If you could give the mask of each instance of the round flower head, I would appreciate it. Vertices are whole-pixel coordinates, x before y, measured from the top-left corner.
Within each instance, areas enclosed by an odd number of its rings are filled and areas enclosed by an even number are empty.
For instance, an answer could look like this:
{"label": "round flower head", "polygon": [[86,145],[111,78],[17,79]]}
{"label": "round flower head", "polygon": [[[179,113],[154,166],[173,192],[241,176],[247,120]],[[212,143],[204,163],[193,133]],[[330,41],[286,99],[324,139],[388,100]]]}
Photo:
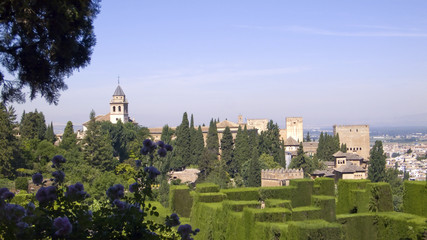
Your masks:
{"label": "round flower head", "polygon": [[25,210],[22,206],[15,204],[6,204],[6,205],[3,211],[4,215],[4,217],[8,220],[16,223],[20,221],[25,215],[26,211]]}
{"label": "round flower head", "polygon": [[153,146],[153,142],[149,139],[145,139],[143,142],[143,146],[149,148],[151,148]]}
{"label": "round flower head", "polygon": [[60,167],[61,163],[65,163],[66,161],[66,159],[61,155],[57,155],[53,157],[52,162],[53,163],[52,167]]}
{"label": "round flower head", "polygon": [[124,189],[123,185],[119,184],[117,184],[111,187],[107,190],[106,194],[112,201],[118,199],[122,198],[124,195]]}
{"label": "round flower head", "polygon": [[168,217],[166,219],[165,225],[169,227],[171,227],[178,226],[180,223],[178,215],[175,213],[172,214]]}
{"label": "round flower head", "polygon": [[144,171],[148,173],[149,174],[149,178],[154,179],[159,175],[160,175],[160,171],[155,168],[154,166],[149,166],[151,167],[145,167]]}
{"label": "round flower head", "polygon": [[57,230],[55,233],[56,236],[64,236],[69,235],[72,231],[72,226],[67,216],[63,216],[65,217],[59,217],[55,219],[53,224],[54,226]]}
{"label": "round flower head", "polygon": [[173,149],[174,148],[170,145],[166,144],[165,147],[166,150],[168,151],[172,151]]}
{"label": "round flower head", "polygon": [[160,148],[157,153],[159,153],[157,154],[161,157],[165,157],[167,153],[167,150],[164,148]]}
{"label": "round flower head", "polygon": [[2,199],[7,200],[11,200],[15,195],[15,194],[9,191],[5,192],[1,195],[1,197]]}
{"label": "round flower head", "polygon": [[66,197],[72,200],[82,200],[89,196],[88,195],[84,190],[84,185],[78,182],[74,185],[71,185],[67,187],[67,191],[65,194]]}
{"label": "round flower head", "polygon": [[117,207],[118,209],[122,210],[126,208],[126,204],[125,202],[118,200],[120,199],[116,199],[113,201],[113,205]]}
{"label": "round flower head", "polygon": [[129,191],[132,193],[136,192],[138,189],[138,183],[136,182],[130,185],[129,186]]}
{"label": "round flower head", "polygon": [[177,232],[181,235],[181,239],[184,240],[191,240],[194,238],[191,238],[191,234],[195,235],[200,231],[193,231],[191,225],[187,224],[179,226]]}
{"label": "round flower head", "polygon": [[140,152],[142,155],[146,155],[150,152],[150,148],[149,147],[145,147],[145,146],[141,148]]}
{"label": "round flower head", "polygon": [[42,204],[53,201],[57,199],[56,191],[56,187],[54,186],[51,186],[47,187],[41,187],[36,194],[36,199]]}
{"label": "round flower head", "polygon": [[54,181],[58,183],[63,182],[65,178],[65,173],[61,171],[56,171],[52,173],[52,175],[55,179]]}
{"label": "round flower head", "polygon": [[38,185],[42,184],[43,180],[43,177],[41,173],[36,173],[32,176],[32,180],[34,184]]}
{"label": "round flower head", "polygon": [[165,143],[162,141],[158,141],[157,144],[159,147],[164,148],[165,147]]}
{"label": "round flower head", "polygon": [[140,160],[135,160],[136,167],[141,167],[142,163],[142,161]]}

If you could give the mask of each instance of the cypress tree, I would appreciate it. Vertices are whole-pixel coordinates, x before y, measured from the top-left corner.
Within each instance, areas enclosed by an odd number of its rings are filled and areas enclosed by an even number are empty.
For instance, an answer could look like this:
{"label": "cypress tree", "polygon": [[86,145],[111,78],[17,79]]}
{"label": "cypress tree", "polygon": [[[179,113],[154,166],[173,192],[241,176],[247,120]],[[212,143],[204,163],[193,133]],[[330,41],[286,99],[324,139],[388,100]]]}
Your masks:
{"label": "cypress tree", "polygon": [[304,142],[311,142],[311,138],[309,133],[308,131],[304,140]]}
{"label": "cypress tree", "polygon": [[208,132],[207,141],[206,145],[207,149],[211,151],[217,155],[219,155],[219,141],[217,129],[215,120],[211,120]]}
{"label": "cypress tree", "polygon": [[75,133],[74,132],[73,125],[71,121],[68,121],[63,133],[62,140],[59,146],[64,149],[67,150],[69,150],[75,148],[77,143],[77,137]]}
{"label": "cypress tree", "polygon": [[265,153],[274,157],[274,161],[284,166],[285,162],[284,150],[283,150],[280,138],[280,134],[279,129],[277,124],[275,124],[271,119],[267,125],[267,131],[263,131],[261,134],[260,138],[259,147],[260,154]]}
{"label": "cypress tree", "polygon": [[167,144],[171,144],[172,140],[172,137],[175,133],[175,131],[167,125],[165,125],[162,129],[161,137],[161,141],[165,142]]}
{"label": "cypress tree", "polygon": [[200,124],[195,134],[194,148],[194,154],[193,156],[195,161],[194,164],[198,165],[202,155],[205,147],[204,144],[204,139],[202,130]]}
{"label": "cypress tree", "polygon": [[24,139],[32,139],[45,140],[46,128],[45,118],[42,112],[39,113],[36,109],[35,112],[30,112],[26,114],[24,114],[21,121],[20,128],[21,137]]}
{"label": "cypress tree", "polygon": [[191,155],[190,156],[190,163],[193,164],[197,164],[198,158],[197,148],[196,143],[196,137],[197,131],[194,126],[194,119],[193,114],[191,114],[189,131],[190,133],[190,144],[189,146]]}
{"label": "cypress tree", "polygon": [[227,172],[233,177],[238,171],[239,167],[237,163],[234,159],[234,146],[232,134],[230,128],[227,126],[224,131],[223,134],[221,141],[221,161],[223,161],[227,168]]}
{"label": "cypress tree", "polygon": [[376,182],[385,181],[386,156],[384,152],[382,142],[377,140],[374,145],[372,149],[370,151],[370,158],[368,172],[368,179],[372,181],[372,182]]}
{"label": "cypress tree", "polygon": [[304,152],[302,143],[301,142],[297,151],[297,156],[293,157],[289,166],[289,168],[297,169],[301,169],[302,168],[304,172],[304,176],[307,177],[311,174],[315,167],[314,165],[313,167],[313,163],[311,160]]}
{"label": "cypress tree", "polygon": [[250,159],[251,155],[251,153],[249,145],[249,139],[248,132],[245,124],[244,130],[243,131],[239,125],[239,127],[236,136],[235,143],[234,156],[234,160],[237,166],[238,166],[237,171],[237,173],[241,173],[241,169],[244,163]]}
{"label": "cypress tree", "polygon": [[252,151],[252,157],[249,161],[249,166],[247,175],[247,181],[246,185],[249,187],[259,187],[261,184],[261,165],[259,161],[259,154],[258,149],[254,148]]}
{"label": "cypress tree", "polygon": [[46,140],[54,144],[56,142],[56,138],[53,128],[53,124],[51,121],[51,124],[47,126],[46,132],[45,135]]}
{"label": "cypress tree", "polygon": [[189,123],[187,114],[186,111],[183,115],[182,123],[178,126],[176,134],[177,136],[176,140],[175,155],[175,160],[172,164],[172,168],[179,169],[185,168],[187,166],[191,164],[191,152],[190,147],[191,141],[190,136]]}
{"label": "cypress tree", "polygon": [[113,158],[113,149],[112,145],[111,140],[108,134],[102,134],[100,123],[95,121],[95,112],[92,110],[90,114],[90,120],[87,127],[87,131],[85,132],[85,136],[83,140],[83,155],[84,159],[88,162],[88,164],[99,169],[108,171],[113,170],[117,163]]}
{"label": "cypress tree", "polygon": [[347,152],[347,148],[346,144],[341,144],[340,150],[341,152],[346,153]]}
{"label": "cypress tree", "polygon": [[7,178],[11,178],[13,175],[13,171],[14,165],[18,165],[19,151],[18,153],[19,145],[19,141],[16,135],[16,125],[17,127],[15,111],[11,106],[8,110],[4,104],[0,102],[0,157],[0,178],[6,177]]}

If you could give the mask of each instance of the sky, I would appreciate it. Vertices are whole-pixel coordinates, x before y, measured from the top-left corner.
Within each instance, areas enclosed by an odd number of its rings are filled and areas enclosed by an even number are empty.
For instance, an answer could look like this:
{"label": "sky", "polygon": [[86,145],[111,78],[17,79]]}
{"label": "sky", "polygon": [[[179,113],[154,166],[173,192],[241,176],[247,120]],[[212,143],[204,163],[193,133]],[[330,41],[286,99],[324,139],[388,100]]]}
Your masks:
{"label": "sky", "polygon": [[44,113],[46,120],[60,126],[71,120],[77,126],[88,120],[92,108],[98,115],[109,113],[109,102],[117,86],[118,78],[129,102],[129,113],[140,125],[150,127],[175,126],[180,124],[184,112],[194,115],[196,125],[209,123],[211,118],[227,119],[236,122],[239,114],[248,119],[261,118],[271,119],[284,129],[286,117],[304,117],[304,127],[320,127],[345,124],[367,124],[375,126],[427,126],[427,1],[423,0],[294,1],[274,0],[232,0],[201,1],[193,0],[169,1],[162,0],[150,1],[112,1],[104,0],[94,24],[97,43],[94,47],[90,65],[75,72],[65,81],[69,88],[62,93],[58,106],[50,105],[43,99],[29,100],[24,104],[13,104],[19,116],[24,111],[29,112],[35,109]]}

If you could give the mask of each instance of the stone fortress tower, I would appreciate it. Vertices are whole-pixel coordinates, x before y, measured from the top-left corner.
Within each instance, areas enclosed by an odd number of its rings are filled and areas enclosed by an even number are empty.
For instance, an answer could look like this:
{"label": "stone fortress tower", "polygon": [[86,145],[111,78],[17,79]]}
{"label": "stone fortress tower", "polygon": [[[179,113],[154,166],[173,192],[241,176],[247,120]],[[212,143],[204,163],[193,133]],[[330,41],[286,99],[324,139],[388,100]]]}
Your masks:
{"label": "stone fortress tower", "polygon": [[110,122],[114,123],[114,124],[118,122],[119,118],[123,124],[129,121],[128,110],[128,103],[125,94],[119,84],[116,89],[110,102]]}
{"label": "stone fortress tower", "polygon": [[346,144],[347,148],[347,152],[356,154],[364,158],[364,159],[368,160],[370,155],[370,140],[369,125],[334,125],[333,128],[334,135],[339,133],[340,144]]}
{"label": "stone fortress tower", "polygon": [[290,137],[298,142],[303,142],[304,138],[303,133],[303,118],[301,117],[287,117],[286,120],[286,139],[288,139]]}

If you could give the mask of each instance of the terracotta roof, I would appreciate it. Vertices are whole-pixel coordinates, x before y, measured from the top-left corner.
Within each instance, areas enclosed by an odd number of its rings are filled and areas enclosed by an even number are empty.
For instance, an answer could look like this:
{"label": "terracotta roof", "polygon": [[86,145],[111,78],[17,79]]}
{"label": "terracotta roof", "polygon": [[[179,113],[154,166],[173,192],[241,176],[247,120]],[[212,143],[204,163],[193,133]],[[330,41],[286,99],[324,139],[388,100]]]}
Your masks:
{"label": "terracotta roof", "polygon": [[347,162],[347,164],[334,169],[335,171],[343,173],[348,173],[361,172],[365,172],[365,170],[361,167],[357,165],[352,165],[351,163]]}
{"label": "terracotta roof", "polygon": [[[110,121],[110,113],[109,113],[105,115],[99,115],[95,117],[95,121],[97,122],[102,121]],[[86,122],[82,124],[82,125],[86,126],[90,121],[90,120]]]}
{"label": "terracotta roof", "polygon": [[121,87],[119,86],[121,85],[118,85],[113,95],[114,96],[125,96],[125,94]]}
{"label": "terracotta roof", "polygon": [[363,157],[360,156],[356,154],[352,153],[344,153],[340,151],[339,151],[332,155],[337,158],[341,157],[345,157],[348,160],[363,160]]}
{"label": "terracotta roof", "polygon": [[238,128],[239,126],[239,124],[226,120],[222,121],[218,123],[217,124],[217,128],[226,128],[228,126],[230,128]]}
{"label": "terracotta roof", "polygon": [[285,141],[284,145],[287,146],[299,146],[299,144],[296,140],[291,137],[290,137]]}

